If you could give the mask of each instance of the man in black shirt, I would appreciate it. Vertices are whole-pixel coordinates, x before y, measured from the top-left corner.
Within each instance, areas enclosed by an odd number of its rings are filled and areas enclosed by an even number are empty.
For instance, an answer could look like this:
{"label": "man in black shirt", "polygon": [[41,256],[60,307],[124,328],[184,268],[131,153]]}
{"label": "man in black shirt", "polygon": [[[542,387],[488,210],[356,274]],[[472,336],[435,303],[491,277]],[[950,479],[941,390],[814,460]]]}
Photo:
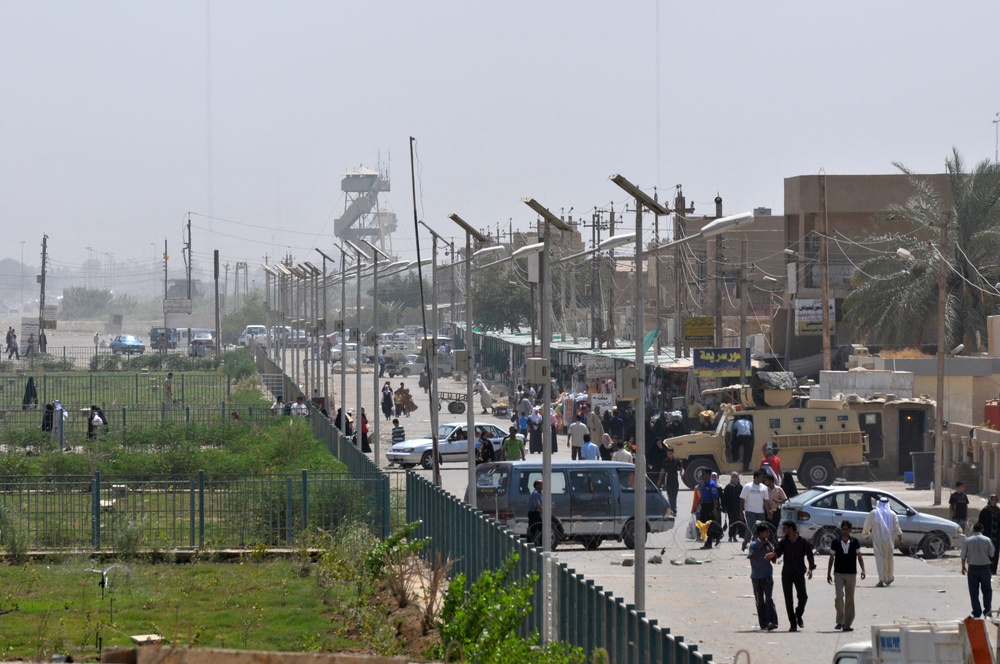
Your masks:
{"label": "man in black shirt", "polygon": [[831,545],[831,554],[829,559],[827,581],[835,586],[836,630],[853,631],[852,625],[855,615],[854,594],[857,577],[857,570],[860,565],[860,577],[862,581],[866,577],[859,540],[851,536],[852,528],[850,521],[845,520],[840,523],[841,537]]}
{"label": "man in black shirt", "polygon": [[679,477],[683,477],[685,470],[683,461],[675,457],[673,448],[666,446],[665,451],[666,455],[662,462],[664,477],[664,482],[669,503],[674,516],[677,516],[677,499],[679,488]]}
{"label": "man in black shirt", "polygon": [[[808,541],[798,535],[796,522],[788,520],[783,523],[784,538],[778,543],[774,551],[765,555],[766,560],[776,560],[784,556],[784,563],[782,567],[782,587],[787,614],[790,625],[789,632],[795,632],[804,626],[803,615],[808,596],[806,590],[806,579],[812,579],[812,573],[816,568],[812,546]],[[793,604],[793,587],[798,600],[798,607]],[[808,569],[805,563],[808,559]]]}

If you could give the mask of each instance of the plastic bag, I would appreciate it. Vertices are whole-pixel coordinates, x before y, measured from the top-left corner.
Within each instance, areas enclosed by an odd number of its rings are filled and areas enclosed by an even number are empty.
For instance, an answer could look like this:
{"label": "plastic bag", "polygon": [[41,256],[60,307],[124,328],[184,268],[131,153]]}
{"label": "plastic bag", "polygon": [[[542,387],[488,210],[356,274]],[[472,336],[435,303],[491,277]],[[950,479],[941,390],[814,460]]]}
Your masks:
{"label": "plastic bag", "polygon": [[699,535],[696,523],[696,518],[695,514],[691,514],[690,519],[687,526],[685,534],[686,539],[692,541],[696,541],[699,539]]}

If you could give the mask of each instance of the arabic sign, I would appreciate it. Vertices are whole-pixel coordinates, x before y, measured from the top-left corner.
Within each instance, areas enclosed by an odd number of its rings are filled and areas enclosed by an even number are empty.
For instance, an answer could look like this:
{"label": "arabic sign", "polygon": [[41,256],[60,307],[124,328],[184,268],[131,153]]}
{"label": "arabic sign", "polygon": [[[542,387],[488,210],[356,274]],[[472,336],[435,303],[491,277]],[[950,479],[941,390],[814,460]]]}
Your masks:
{"label": "arabic sign", "polygon": [[691,348],[704,347],[710,347],[714,342],[714,319],[710,317],[686,317],[684,320],[684,337],[685,345]]}
{"label": "arabic sign", "polygon": [[[796,307],[795,312],[796,336],[822,336],[822,303],[820,299],[803,298],[795,300]],[[835,319],[835,301],[831,298],[829,305],[830,332],[833,336],[836,332]]]}
{"label": "arabic sign", "polygon": [[590,396],[590,403],[592,408],[596,406],[601,408],[601,412],[614,408],[615,399],[613,394],[605,393],[592,393]]}
{"label": "arabic sign", "polygon": [[163,314],[192,314],[192,300],[188,298],[167,298],[163,300]]}
{"label": "arabic sign", "polygon": [[586,356],[584,360],[585,371],[587,380],[596,379],[615,378],[615,371],[614,360],[608,357],[590,356]]}
{"label": "arabic sign", "polygon": [[[740,364],[743,357],[749,358],[749,349],[745,350],[745,355],[737,348],[695,348],[694,353],[694,369],[696,376],[708,378],[731,378],[740,376]],[[745,372],[749,375],[749,365],[747,364]]]}

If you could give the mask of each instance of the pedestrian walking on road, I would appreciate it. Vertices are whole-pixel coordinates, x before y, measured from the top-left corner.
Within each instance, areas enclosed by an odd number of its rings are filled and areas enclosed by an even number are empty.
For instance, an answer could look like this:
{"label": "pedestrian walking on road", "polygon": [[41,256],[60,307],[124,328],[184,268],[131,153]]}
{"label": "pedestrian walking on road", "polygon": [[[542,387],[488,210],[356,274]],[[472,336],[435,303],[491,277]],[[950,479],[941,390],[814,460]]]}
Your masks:
{"label": "pedestrian walking on road", "polygon": [[[961,549],[961,573],[967,577],[972,610],[972,617],[981,618],[984,612],[988,615],[992,613],[991,560],[996,552],[993,542],[983,535],[983,525],[977,522],[973,528],[974,534],[963,542]],[[980,590],[982,594],[982,605],[979,598]]]}
{"label": "pedestrian walking on road", "polygon": [[967,530],[967,523],[969,498],[966,492],[965,483],[961,481],[957,481],[955,490],[951,495],[949,499],[949,511],[951,519],[964,530]]}
{"label": "pedestrian walking on road", "polygon": [[998,496],[994,494],[989,497],[987,505],[980,513],[977,522],[983,525],[983,534],[993,542],[995,550],[991,560],[991,573],[996,576],[998,564],[998,557],[1000,557],[1000,506],[998,506]]}
{"label": "pedestrian walking on road", "polygon": [[527,509],[528,517],[528,538],[537,546],[541,546],[543,531],[543,497],[542,493],[543,487],[543,483],[541,479],[534,482],[534,489],[529,497]]}
{"label": "pedestrian walking on road", "polygon": [[387,380],[381,389],[381,408],[386,421],[390,420],[393,414],[394,406],[394,393],[390,384]]}
{"label": "pedestrian walking on road", "polygon": [[[774,552],[766,554],[765,559],[774,560],[784,557],[781,577],[786,613],[790,624],[789,631],[795,632],[804,627],[804,611],[807,601],[806,580],[812,578],[812,573],[816,568],[812,546],[806,539],[799,536],[796,523],[790,520],[783,523],[784,537],[777,545]],[[797,595],[798,605],[794,602],[793,591]]]}
{"label": "pedestrian walking on road", "polygon": [[738,524],[741,518],[740,498],[743,488],[738,471],[733,471],[730,475],[730,482],[722,489],[721,504],[723,510],[727,516],[728,542],[735,542],[738,536]]}
{"label": "pedestrian walking on road", "polygon": [[770,530],[766,524],[759,524],[757,528],[756,535],[749,547],[749,551],[747,556],[751,563],[751,578],[760,630],[772,631],[778,627],[778,619],[773,599],[773,562],[766,556],[773,555],[774,546],[770,539]]}
{"label": "pedestrian walking on road", "polygon": [[503,460],[512,461],[525,460],[525,452],[523,439],[519,438],[517,434],[517,428],[512,425],[509,429],[509,435],[502,440],[501,447],[504,455]]}
{"label": "pedestrian walking on road", "polygon": [[852,623],[855,617],[854,597],[858,570],[860,566],[860,577],[863,581],[866,576],[863,559],[860,552],[860,544],[858,539],[851,536],[852,528],[850,521],[845,520],[840,523],[841,537],[832,545],[828,565],[827,583],[835,586],[836,630],[853,631]]}
{"label": "pedestrian walking on road", "polygon": [[753,472],[752,482],[747,483],[743,488],[740,495],[740,504],[744,522],[747,528],[742,549],[746,550],[750,539],[755,530],[755,526],[758,521],[764,521],[766,517],[767,502],[769,497],[768,488],[761,483],[763,473],[759,470]]}
{"label": "pedestrian walking on road", "polygon": [[892,511],[887,496],[881,496],[875,507],[866,518],[862,531],[862,539],[871,539],[874,551],[874,559],[879,580],[875,587],[888,587],[894,580],[894,539],[901,548],[903,544],[903,538],[897,515]]}

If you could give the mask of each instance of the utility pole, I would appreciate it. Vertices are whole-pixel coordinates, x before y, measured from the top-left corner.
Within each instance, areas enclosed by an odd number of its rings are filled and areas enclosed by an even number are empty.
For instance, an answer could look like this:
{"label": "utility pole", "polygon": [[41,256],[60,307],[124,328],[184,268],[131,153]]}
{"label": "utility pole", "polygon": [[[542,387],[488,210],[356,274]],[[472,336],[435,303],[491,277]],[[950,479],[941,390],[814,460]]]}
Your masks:
{"label": "utility pole", "polygon": [[[224,264],[225,276],[223,288],[223,292],[228,300],[228,275],[230,266],[228,262]],[[226,311],[230,310],[229,309],[227,301]]]}
{"label": "utility pole", "polygon": [[[723,289],[722,276],[723,244],[722,233],[714,237],[714,257],[712,261],[713,295],[713,305],[715,336],[715,347],[724,347],[723,313],[723,298],[722,293]],[[722,217],[722,197],[717,195],[715,199],[717,219]]]}
{"label": "utility pole", "polygon": [[945,213],[942,219],[940,241],[938,250],[939,258],[938,288],[937,351],[937,373],[935,427],[933,505],[941,505],[942,493],[943,471],[942,467],[944,403],[945,393],[945,364],[947,285],[947,275],[948,229],[951,213]]}
{"label": "utility pole", "polygon": [[40,338],[44,331],[44,315],[45,301],[46,283],[47,261],[47,235],[43,235],[41,262],[41,271],[39,277],[40,288],[39,309],[39,328],[38,337]]}
{"label": "utility pole", "polygon": [[[675,249],[674,254],[675,297],[674,304],[674,334],[675,360],[681,358],[684,349],[683,344],[683,328],[682,313],[686,306],[686,300],[683,296],[682,246],[678,245]],[[675,242],[685,236],[684,215],[693,213],[694,207],[688,209],[681,185],[677,185],[674,204],[674,235],[673,240]]]}
{"label": "utility pole", "polygon": [[166,355],[169,345],[169,334],[167,324],[166,302],[168,298],[168,262],[169,258],[168,249],[168,242],[166,238],[164,240],[163,260],[164,280],[164,300],[163,305],[164,327],[164,340],[161,352]]}
{"label": "utility pole", "polygon": [[748,241],[745,236],[741,242],[740,282],[740,341],[739,345],[740,361],[740,385],[746,385],[746,372],[749,359],[746,349],[747,337],[747,319],[748,249]]}
{"label": "utility pole", "polygon": [[[609,294],[607,310],[607,324],[606,328],[609,348],[615,348],[614,315],[614,296],[615,274],[616,267],[613,251],[609,251],[607,261],[609,272]],[[614,209],[612,204],[609,214],[609,237],[614,236],[615,214]]]}
{"label": "utility pole", "polygon": [[822,347],[823,357],[823,369],[827,371],[831,370],[831,341],[830,337],[831,329],[830,313],[829,270],[828,242],[827,238],[828,230],[827,181],[825,172],[821,171],[820,188],[821,223],[819,233],[819,256],[821,272],[821,292],[822,326],[823,343]]}
{"label": "utility pole", "polygon": [[[187,294],[188,305],[190,306],[192,297],[192,264],[193,258],[192,254],[191,229],[190,213],[188,214],[187,229],[188,238],[185,247],[185,264],[186,268]],[[190,311],[188,317],[187,337],[189,350],[191,347],[192,335],[190,321]]]}
{"label": "utility pole", "polygon": [[[219,249],[213,251],[214,275],[215,314],[215,345],[217,354],[221,352],[220,330],[220,312],[219,308],[220,304],[219,281],[220,275],[220,268]],[[270,287],[268,282],[267,289],[268,296]]]}

